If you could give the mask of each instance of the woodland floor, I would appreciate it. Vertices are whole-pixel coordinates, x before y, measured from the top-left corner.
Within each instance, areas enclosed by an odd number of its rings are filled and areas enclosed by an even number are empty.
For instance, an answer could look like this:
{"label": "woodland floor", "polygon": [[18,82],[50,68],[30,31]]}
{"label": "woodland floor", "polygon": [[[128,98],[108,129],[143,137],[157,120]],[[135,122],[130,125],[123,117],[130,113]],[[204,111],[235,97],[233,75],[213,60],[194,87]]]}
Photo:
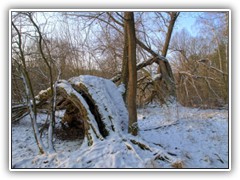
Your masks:
{"label": "woodland floor", "polygon": [[[228,110],[207,109],[189,108],[174,104],[167,107],[161,107],[155,104],[151,104],[143,108],[138,108],[138,115],[139,137],[149,143],[155,144],[162,148],[171,155],[178,158],[182,163],[184,168],[228,168],[229,164],[229,125]],[[82,141],[82,134],[78,132],[74,132],[70,135],[60,129],[60,119],[58,119],[56,126],[57,130],[54,139],[55,148],[57,153],[53,154],[54,158],[45,157],[39,154],[33,135],[29,115],[17,123],[12,124],[11,131],[12,135],[11,148],[11,158],[12,168],[96,168],[97,160],[102,159],[105,164],[98,165],[101,168],[129,168],[139,168],[133,162],[122,161],[103,156],[101,157],[96,151],[96,158],[92,157],[90,162],[87,158],[81,158],[81,165],[77,164],[75,160],[79,155],[79,151]],[[38,114],[39,125],[43,124],[46,118],[46,114]],[[159,168],[171,168],[162,162],[150,167]],[[143,160],[148,158],[144,152],[139,151],[138,154]],[[57,116],[61,117],[64,112],[58,112]],[[42,133],[43,139],[46,139],[46,133]],[[116,147],[121,149],[120,145]],[[147,163],[145,168],[148,168]],[[120,156],[113,156],[115,158]],[[113,144],[107,144],[110,146]],[[129,164],[124,164],[126,162]]]}

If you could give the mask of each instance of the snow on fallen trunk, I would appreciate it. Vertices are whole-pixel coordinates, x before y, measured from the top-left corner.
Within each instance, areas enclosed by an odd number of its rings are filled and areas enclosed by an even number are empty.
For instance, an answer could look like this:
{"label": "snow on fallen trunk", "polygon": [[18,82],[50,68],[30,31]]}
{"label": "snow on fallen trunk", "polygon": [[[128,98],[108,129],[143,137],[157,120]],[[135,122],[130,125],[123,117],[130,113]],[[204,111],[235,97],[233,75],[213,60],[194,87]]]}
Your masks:
{"label": "snow on fallen trunk", "polygon": [[[66,80],[62,80],[57,83],[57,96],[61,96],[64,101],[69,101],[78,109],[82,119],[84,122],[85,135],[85,139],[88,145],[92,145],[95,140],[102,140],[112,134],[121,134],[122,132],[127,133],[128,115],[127,110],[121,95],[121,93],[113,82],[109,80],[103,78],[92,76],[86,75],[72,78],[67,81]],[[50,97],[49,96],[50,87],[46,91],[41,91],[37,97],[40,103],[44,104],[43,101],[47,101]]]}
{"label": "snow on fallen trunk", "polygon": [[[165,162],[168,166],[177,161],[177,159],[164,152],[162,148],[153,144],[149,144],[145,142],[139,137],[132,136],[127,133],[128,117],[128,113],[120,91],[112,81],[98,77],[86,75],[72,78],[67,81],[63,80],[59,81],[57,85],[57,96],[61,96],[61,99],[70,102],[78,109],[84,124],[84,132],[85,134],[83,143],[78,150],[69,154],[59,154],[47,158],[54,159],[56,160],[50,162],[60,162],[62,163],[52,164],[51,167],[74,168],[124,168],[131,167],[136,168],[155,167],[154,162],[159,161]],[[38,95],[38,100],[42,103],[48,99],[49,90],[43,91]],[[36,164],[30,166],[45,167],[44,163],[47,157],[39,156]],[[62,162],[59,158],[64,160]]]}
{"label": "snow on fallen trunk", "polygon": [[123,131],[127,132],[128,116],[127,110],[121,94],[118,90],[117,86],[111,81],[106,79],[94,76],[86,75],[85,76],[81,76],[72,78],[68,81],[73,85],[71,86],[81,94],[86,96],[93,102],[97,109],[101,117],[101,121],[103,122],[106,129],[109,133],[114,132]]}

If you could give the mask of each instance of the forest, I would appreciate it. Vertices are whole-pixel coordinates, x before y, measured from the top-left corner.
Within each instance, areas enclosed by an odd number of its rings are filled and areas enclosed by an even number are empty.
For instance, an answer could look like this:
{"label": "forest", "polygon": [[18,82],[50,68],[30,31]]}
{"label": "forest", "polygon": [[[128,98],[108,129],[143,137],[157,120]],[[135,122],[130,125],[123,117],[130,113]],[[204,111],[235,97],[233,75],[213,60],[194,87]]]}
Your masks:
{"label": "forest", "polygon": [[137,11],[110,11],[106,12],[98,11],[19,11],[11,11],[10,23],[11,71],[11,163],[11,169],[46,168],[62,169],[111,168],[174,169],[204,168],[209,169],[229,169],[229,164],[229,72],[230,51],[229,44],[229,26],[230,22],[229,11]]}

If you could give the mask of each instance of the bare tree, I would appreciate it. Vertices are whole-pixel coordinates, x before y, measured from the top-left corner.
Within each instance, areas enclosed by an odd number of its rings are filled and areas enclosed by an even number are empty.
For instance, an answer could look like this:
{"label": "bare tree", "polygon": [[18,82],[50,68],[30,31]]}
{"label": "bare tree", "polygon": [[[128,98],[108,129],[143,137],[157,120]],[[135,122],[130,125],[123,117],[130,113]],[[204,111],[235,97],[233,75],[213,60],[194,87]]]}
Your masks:
{"label": "bare tree", "polygon": [[20,31],[18,29],[14,23],[15,22],[12,22],[12,26],[16,32],[18,36],[18,42],[16,42],[18,46],[19,52],[19,58],[21,61],[21,63],[16,62],[18,65],[18,67],[22,74],[22,79],[25,89],[27,97],[28,105],[28,107],[30,111],[31,122],[32,124],[34,135],[40,153],[42,154],[46,153],[46,149],[41,139],[37,124],[37,110],[36,101],[33,89],[32,82],[29,75],[27,68],[26,61],[23,48],[22,45],[22,39]]}
{"label": "bare tree", "polygon": [[128,52],[128,78],[128,87],[127,98],[127,102],[129,117],[129,121],[128,132],[132,134],[133,135],[137,135],[137,116],[136,103],[137,83],[137,79],[136,60],[136,40],[134,22],[134,13],[132,12],[125,12],[125,16],[126,26],[125,26],[127,34]]}
{"label": "bare tree", "polygon": [[[160,86],[160,92],[158,92],[164,96],[166,96],[166,94],[176,97],[175,87],[174,78],[171,67],[168,61],[160,61],[159,64],[158,70],[158,74],[161,74],[161,79],[159,80]],[[178,12],[168,12],[170,19],[169,24],[167,28],[167,31],[164,44],[162,51],[162,56],[166,57],[168,51],[174,25],[180,13]]]}
{"label": "bare tree", "polygon": [[[216,11],[209,14],[202,13],[200,17],[197,21],[198,25],[200,31],[196,37],[193,37],[190,33],[185,30],[176,33],[173,38],[172,49],[172,56],[176,64],[174,64],[176,84],[177,86],[178,101],[184,105],[203,107],[205,108],[210,107],[212,108],[219,107],[226,104],[228,99],[227,90],[228,92],[228,73],[227,68],[228,64],[226,48],[228,46],[227,35],[226,34],[228,27],[225,14],[218,14]],[[222,41],[216,41],[216,38],[220,40]],[[214,34],[212,28],[214,28]]]}
{"label": "bare tree", "polygon": [[[29,94],[32,96],[31,99],[33,110],[35,115],[37,120],[37,108],[38,104],[36,102],[34,94],[35,90],[31,79],[34,79],[34,84],[41,83],[36,79],[40,79],[40,76],[44,77],[45,81],[50,87],[51,91],[49,91],[51,94],[51,103],[49,112],[51,117],[48,123],[48,152],[54,152],[53,137],[53,131],[55,123],[56,95],[56,86],[54,82],[60,78],[61,72],[60,63],[53,59],[51,50],[48,44],[52,42],[46,40],[40,27],[36,22],[34,18],[34,13],[30,12],[20,12],[19,15],[25,18],[27,24],[26,31],[32,30],[24,35],[26,40],[29,47],[31,44],[31,39],[34,43],[34,47],[33,45],[32,51],[36,51],[33,53],[29,53],[21,47],[19,45],[19,51],[22,52],[20,59],[23,59],[21,64],[19,64],[17,59],[16,61],[19,65],[20,69],[24,70],[24,79],[23,83],[29,86],[31,90]],[[20,36],[23,34],[18,30],[16,24],[15,26],[14,21],[12,24],[15,30],[18,34]],[[33,125],[37,135],[39,134],[37,125]],[[37,136],[36,142],[40,145],[41,138]],[[58,73],[56,79],[54,77],[54,67]],[[36,78],[35,72],[40,72],[41,75]],[[24,54],[28,54],[27,61],[28,59],[28,66]],[[42,153],[47,151],[42,149],[47,149],[41,147]],[[42,70],[43,64],[47,69]],[[41,63],[37,61],[38,58],[41,62]],[[32,58],[36,58],[35,60],[31,60]],[[20,39],[17,41],[21,43]],[[37,47],[34,49],[35,45]],[[47,73],[43,71],[49,72]],[[45,25],[47,24],[42,24]],[[31,66],[32,63],[32,68]]]}
{"label": "bare tree", "polygon": [[[120,80],[123,85],[124,85],[125,89],[125,91],[123,95],[124,100],[126,103],[126,100],[128,89],[129,71],[128,66],[128,37],[127,26],[127,22],[125,19],[124,24],[124,45],[123,52],[122,67],[121,78]],[[125,16],[127,15],[126,13]]]}

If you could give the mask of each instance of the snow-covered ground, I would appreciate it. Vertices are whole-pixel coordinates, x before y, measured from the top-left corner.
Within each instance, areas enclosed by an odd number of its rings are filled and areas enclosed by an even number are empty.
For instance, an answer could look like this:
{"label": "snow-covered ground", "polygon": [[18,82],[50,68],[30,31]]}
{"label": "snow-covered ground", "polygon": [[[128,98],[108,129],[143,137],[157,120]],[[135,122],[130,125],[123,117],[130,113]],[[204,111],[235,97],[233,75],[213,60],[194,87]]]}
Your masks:
{"label": "snow-covered ground", "polygon": [[228,168],[228,114],[228,110],[214,110],[210,109],[206,110],[193,108],[188,108],[177,105],[171,105],[173,106],[162,108],[156,106],[139,109],[138,113],[139,121],[140,134],[146,141],[160,144],[166,150],[180,158],[185,168]]}
{"label": "snow-covered ground", "polygon": [[[171,105],[167,107],[161,107],[155,104],[138,109],[138,118],[139,134],[137,138],[141,139],[149,144],[154,145],[165,152],[179,160],[184,168],[228,168],[229,149],[228,136],[228,110],[221,110],[189,108],[176,104]],[[12,150],[11,154],[12,160],[12,168],[172,168],[167,162],[158,160],[154,161],[150,158],[149,153],[136,148],[138,156],[131,154],[131,145],[125,142],[125,146],[119,139],[110,138],[104,141],[94,144],[95,148],[85,149],[80,148],[82,143],[82,139],[68,139],[64,140],[55,135],[54,142],[56,153],[48,155],[39,155],[37,147],[33,136],[30,119],[28,116],[17,123],[12,125]],[[44,113],[38,116],[39,121],[39,125],[44,122],[47,117]],[[56,127],[60,127],[60,120],[58,119]],[[43,139],[47,139],[45,134],[43,132]],[[62,112],[57,115],[61,116]]]}

